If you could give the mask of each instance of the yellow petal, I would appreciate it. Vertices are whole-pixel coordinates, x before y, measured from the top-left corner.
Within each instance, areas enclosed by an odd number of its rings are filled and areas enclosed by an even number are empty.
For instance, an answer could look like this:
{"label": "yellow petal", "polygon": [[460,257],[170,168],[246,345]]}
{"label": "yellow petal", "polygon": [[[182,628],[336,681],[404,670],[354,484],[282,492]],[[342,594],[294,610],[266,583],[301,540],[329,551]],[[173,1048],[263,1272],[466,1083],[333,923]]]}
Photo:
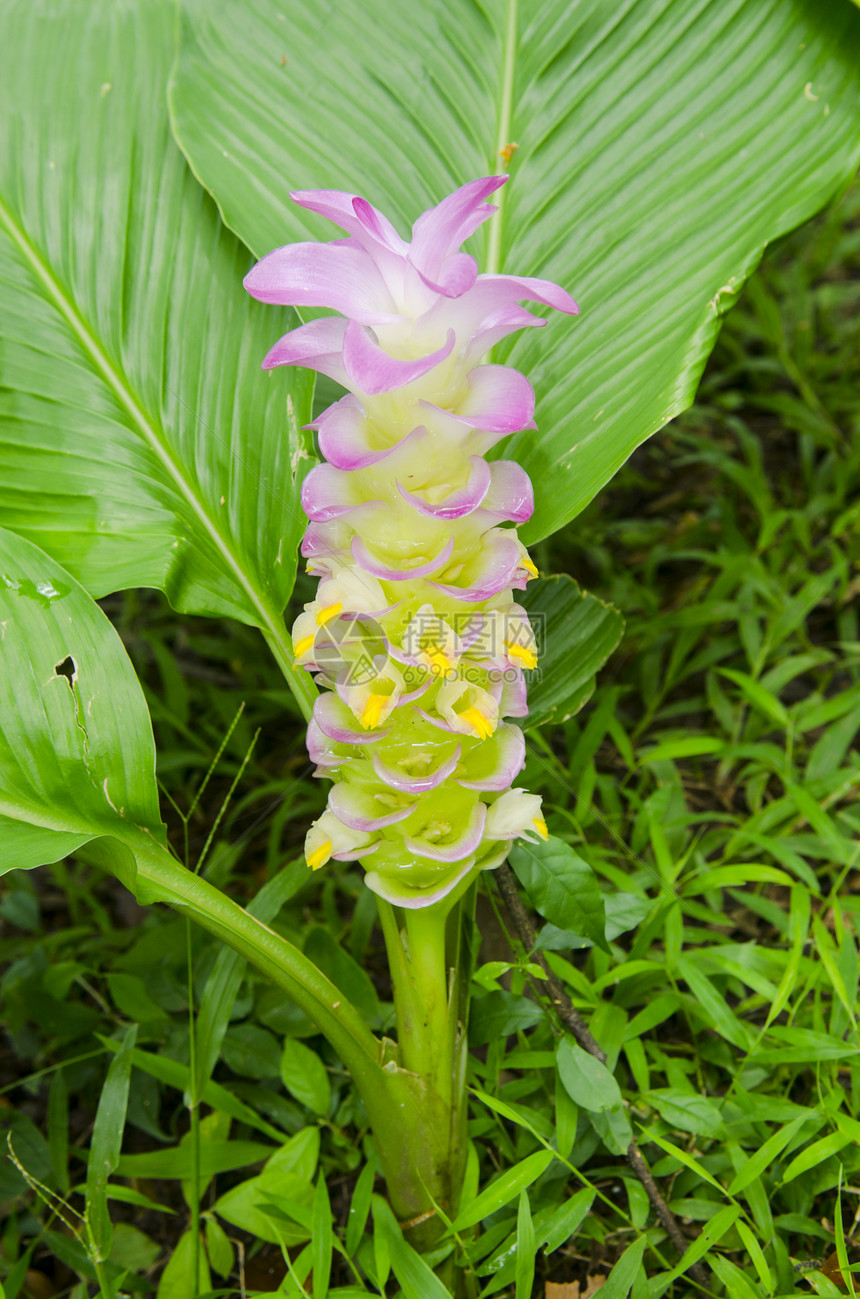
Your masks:
{"label": "yellow petal", "polygon": [[294,653],[297,659],[303,657],[306,652],[310,649],[313,644],[315,639],[313,635],[309,635],[302,638],[298,641],[294,643]]}
{"label": "yellow petal", "polygon": [[508,658],[519,662],[521,666],[527,669],[534,669],[537,665],[537,655],[532,649],[524,646],[520,646],[509,642],[505,642],[508,653]]}
{"label": "yellow petal", "polygon": [[489,718],[485,715],[476,707],[472,706],[465,709],[460,713],[460,717],[468,723],[473,728],[480,739],[488,738],[494,731],[494,725]]}
{"label": "yellow petal", "polygon": [[380,722],[383,708],[388,700],[388,696],[371,692],[361,715],[360,722],[365,729],[375,728]]}
{"label": "yellow petal", "polygon": [[423,655],[430,660],[431,667],[440,673],[447,673],[452,667],[451,661],[439,645],[429,645],[422,648]]}
{"label": "yellow petal", "polygon": [[524,555],[521,560],[522,565],[533,577],[537,578],[539,575],[539,571],[531,559],[528,555]]}
{"label": "yellow petal", "polygon": [[543,840],[548,840],[548,829],[545,820],[541,817],[535,817],[532,822],[537,832]]}
{"label": "yellow petal", "polygon": [[326,840],[325,843],[306,856],[306,860],[309,867],[314,871],[318,870],[330,859],[332,846],[331,840]]}
{"label": "yellow petal", "polygon": [[317,624],[321,627],[325,626],[330,620],[338,616],[341,612],[344,604],[340,602],[328,606],[321,610],[316,615]]}

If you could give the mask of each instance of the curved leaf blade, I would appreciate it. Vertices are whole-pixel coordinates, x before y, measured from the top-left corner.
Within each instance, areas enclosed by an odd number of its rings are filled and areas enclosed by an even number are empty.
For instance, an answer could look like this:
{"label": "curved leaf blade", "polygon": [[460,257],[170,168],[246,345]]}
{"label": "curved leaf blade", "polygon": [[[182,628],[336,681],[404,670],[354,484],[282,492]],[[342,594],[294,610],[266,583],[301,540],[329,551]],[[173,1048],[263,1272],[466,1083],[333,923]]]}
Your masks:
{"label": "curved leaf blade", "polygon": [[0,842],[0,871],[55,861],[100,835],[123,837],[131,830],[146,835],[155,845],[166,843],[158,808],[153,735],[143,693],[117,633],[83,588],[32,543],[0,528]]}
{"label": "curved leaf blade", "polygon": [[142,902],[163,901],[188,912],[201,925],[238,951],[292,998],[328,1038],[350,1070],[382,1142],[394,1139],[386,1121],[409,1094],[409,1075],[383,1070],[380,1045],[347,997],[304,954],[200,876],[183,868],[170,853],[158,812],[153,739],[142,691],[116,631],[85,590],[35,545],[17,535],[0,530],[0,869],[34,867],[85,846],[87,858],[113,872]]}
{"label": "curved leaf blade", "polygon": [[311,382],[303,375],[268,383],[259,366],[273,331],[291,326],[293,313],[265,311],[249,300],[240,283],[253,258],[223,226],[171,139],[164,90],[173,50],[173,9],[166,0],[117,6],[108,0],[64,0],[49,9],[13,0],[4,8],[5,38],[0,53],[0,118],[7,139],[0,151],[0,276],[4,287],[0,331],[0,522],[44,547],[96,596],[134,585],[161,587],[178,610],[228,616],[256,625],[288,646],[280,617],[294,583],[296,542],[305,523],[297,503],[298,481],[309,460],[300,427],[309,417]]}
{"label": "curved leaf blade", "polygon": [[116,631],[82,586],[28,540],[0,528],[0,871],[41,865],[86,846],[86,858],[111,871],[143,902],[164,901],[187,911],[201,924],[249,959],[311,1015],[348,1064],[361,1087],[371,1077],[382,1107],[387,1078],[377,1063],[378,1043],[347,998],[298,950],[205,880],[184,868],[170,853],[158,810],[153,734],[142,691]]}
{"label": "curved leaf blade", "polygon": [[559,574],[531,582],[521,598],[537,637],[540,654],[537,672],[526,674],[529,681],[529,714],[523,725],[527,728],[566,720],[581,709],[594,692],[597,672],[602,668],[621,640],[625,621],[620,610],[585,591],[567,574]]}
{"label": "curved leaf blade", "polygon": [[327,9],[323,38],[317,8],[278,0],[185,0],[181,50],[170,93],[176,137],[228,222],[258,255],[295,238],[332,238],[332,228],[289,203],[289,190],[329,186],[361,192],[403,226],[456,185],[502,166],[499,150],[516,145],[502,214],[489,224],[483,267],[551,278],[573,291],[584,312],[577,323],[558,319],[501,350],[536,384],[540,434],[518,434],[504,452],[523,463],[538,487],[537,513],[522,535],[531,543],[578,514],[639,444],[689,404],[724,315],[768,243],[811,216],[850,178],[860,156],[860,14],[849,4],[824,6],[814,0],[627,0],[618,6],[566,0],[518,6],[515,0],[454,8],[445,0],[398,8],[376,0]]}

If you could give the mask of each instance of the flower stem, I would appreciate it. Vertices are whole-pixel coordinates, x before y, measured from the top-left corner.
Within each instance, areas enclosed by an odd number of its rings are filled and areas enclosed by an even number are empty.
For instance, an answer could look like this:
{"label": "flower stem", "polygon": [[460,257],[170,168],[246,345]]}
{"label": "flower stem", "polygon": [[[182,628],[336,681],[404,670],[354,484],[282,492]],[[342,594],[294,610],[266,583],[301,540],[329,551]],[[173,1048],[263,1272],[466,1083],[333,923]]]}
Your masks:
{"label": "flower stem", "polygon": [[418,1012],[411,1021],[405,1040],[401,1042],[404,1067],[413,1069],[428,1081],[446,1106],[451,1104],[451,1037],[449,1015],[446,941],[447,915],[430,907],[405,912],[409,968]]}
{"label": "flower stem", "polygon": [[[462,912],[468,915],[473,889],[451,905],[448,898],[441,904],[418,909],[400,909],[377,897],[377,903],[392,976],[402,1069],[415,1078],[423,1098],[420,1116],[414,1115],[415,1155],[411,1164],[403,1168],[404,1183],[396,1186],[388,1177],[392,1198],[415,1203],[436,1201],[449,1212],[456,1212],[465,1164],[465,1003],[463,997],[463,975],[468,988],[469,971],[461,963]],[[430,1244],[442,1227],[437,1218],[412,1231],[414,1244]]]}

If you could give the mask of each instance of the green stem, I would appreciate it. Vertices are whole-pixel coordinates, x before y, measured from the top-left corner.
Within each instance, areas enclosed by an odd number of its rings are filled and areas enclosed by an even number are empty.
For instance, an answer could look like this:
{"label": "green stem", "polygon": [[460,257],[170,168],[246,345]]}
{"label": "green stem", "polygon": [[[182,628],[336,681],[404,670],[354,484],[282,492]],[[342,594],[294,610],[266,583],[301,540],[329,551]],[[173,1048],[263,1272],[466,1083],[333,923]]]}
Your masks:
{"label": "green stem", "polygon": [[[469,974],[460,961],[462,913],[469,914],[474,892],[468,885],[434,906],[418,909],[398,909],[381,899],[376,899],[392,972],[401,1064],[422,1088],[420,1131],[413,1134],[415,1163],[404,1168],[404,1181],[396,1188],[389,1177],[389,1191],[426,1209],[436,1202],[450,1213],[456,1211],[465,1165],[465,1126],[466,1002],[463,995],[463,976],[467,989]],[[441,1220],[432,1217],[409,1231],[413,1244],[431,1245],[441,1232]]]}
{"label": "green stem", "polygon": [[[342,992],[292,944],[258,920],[207,881],[185,870],[145,831],[129,826],[125,846],[110,838],[91,842],[83,855],[101,867],[111,870],[144,902],[159,901],[182,910],[205,929],[231,946],[283,991],[305,1012],[336,1050],[352,1076],[371,1125],[395,1212],[404,1220],[426,1212],[432,1206],[428,1194],[437,1198],[442,1193],[435,1172],[437,1164],[434,1134],[439,1131],[439,1100],[423,1079],[391,1062],[383,1065],[383,1047]],[[136,866],[130,862],[127,848],[133,850]]]}
{"label": "green stem", "polygon": [[101,1299],[114,1299],[114,1292],[103,1266],[103,1262],[96,1256],[97,1252],[91,1256],[91,1260],[95,1273]]}
{"label": "green stem", "polygon": [[405,1037],[412,1035],[411,1023],[420,1012],[416,1000],[407,957],[399,925],[393,905],[376,895],[376,903],[386,947],[393,987],[396,1019],[398,1027],[398,1041],[401,1045]]}
{"label": "green stem", "polygon": [[309,674],[302,669],[296,669],[292,647],[292,642],[283,624],[272,619],[265,626],[261,627],[262,633],[287,683],[297,702],[305,721],[309,721],[318,692]]}
{"label": "green stem", "polygon": [[[147,900],[163,902],[183,910],[209,931],[225,941],[281,987],[318,1024],[350,1068],[376,1064],[381,1057],[381,1046],[348,999],[300,950],[249,913],[205,879],[183,869],[166,850],[145,833],[129,829],[128,842],[135,854],[137,867],[133,888]],[[113,853],[107,860],[89,844],[86,854],[111,869],[117,864]]]}
{"label": "green stem", "polygon": [[405,912],[409,968],[416,1011],[401,1042],[404,1067],[415,1071],[428,1081],[446,1107],[450,1107],[452,1092],[449,1012],[446,955],[446,940],[447,916],[432,906]]}

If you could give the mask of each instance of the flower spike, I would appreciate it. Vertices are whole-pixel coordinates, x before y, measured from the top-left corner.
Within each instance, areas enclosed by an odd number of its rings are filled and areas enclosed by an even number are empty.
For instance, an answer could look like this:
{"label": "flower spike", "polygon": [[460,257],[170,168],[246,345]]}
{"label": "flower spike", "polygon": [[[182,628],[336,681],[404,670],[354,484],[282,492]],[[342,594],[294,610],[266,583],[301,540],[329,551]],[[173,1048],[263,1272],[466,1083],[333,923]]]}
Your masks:
{"label": "flower spike", "polygon": [[515,837],[547,837],[540,798],[513,786],[526,758],[521,729],[503,718],[527,713],[525,672],[537,667],[537,643],[527,615],[513,595],[539,574],[515,531],[534,509],[532,487],[524,471],[511,461],[483,459],[490,447],[516,431],[534,429],[534,394],[526,377],[508,366],[482,362],[494,344],[514,331],[547,323],[521,305],[526,301],[575,315],[579,308],[564,288],[543,279],[482,273],[460,245],[497,210],[488,200],[507,180],[496,175],[468,182],[415,220],[410,243],[365,198],[340,191],[301,191],[290,196],[346,233],[330,242],[289,244],[264,256],[244,279],[248,292],[265,303],[327,308],[340,314],[299,326],[273,345],[262,366],[299,365],[321,372],[350,390],[314,422],[324,461],[305,478],[301,500],[310,520],[301,551],[321,585],[292,627],[296,669],[312,671],[322,689],[307,734],[317,772],[333,782],[327,809],[308,832],[305,858],[314,871],[331,859],[366,861],[367,883],[378,895],[410,910],[438,903],[473,872],[499,865]]}

